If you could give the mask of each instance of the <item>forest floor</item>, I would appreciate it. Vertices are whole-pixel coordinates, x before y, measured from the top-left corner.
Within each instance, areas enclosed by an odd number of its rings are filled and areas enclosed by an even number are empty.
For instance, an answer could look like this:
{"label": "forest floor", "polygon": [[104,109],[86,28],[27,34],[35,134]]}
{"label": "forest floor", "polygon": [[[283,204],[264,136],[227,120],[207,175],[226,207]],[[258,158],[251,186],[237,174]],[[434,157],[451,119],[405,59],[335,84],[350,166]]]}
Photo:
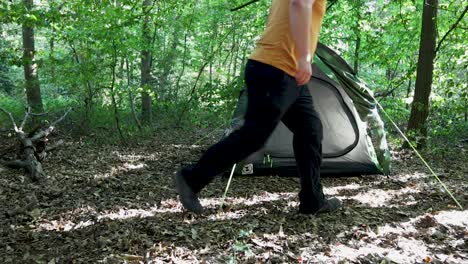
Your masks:
{"label": "forest floor", "polygon": [[[219,177],[202,192],[201,201],[205,208],[205,214],[196,216],[183,211],[177,199],[172,182],[172,175],[180,165],[195,160],[208,145],[191,145],[207,131],[200,131],[196,134],[180,131],[165,131],[150,140],[143,140],[127,145],[101,145],[70,141],[48,156],[43,164],[49,179],[40,183],[30,182],[21,171],[0,168],[0,263],[259,263],[468,263],[468,144],[456,144],[444,155],[439,154],[429,158],[430,163],[465,209],[460,210],[414,155],[399,151],[393,152],[393,172],[389,177],[377,175],[356,177],[323,178],[324,193],[341,198],[345,207],[334,213],[315,216],[297,214],[299,179],[288,177],[235,177],[228,194],[227,205],[223,210],[219,209],[227,178]],[[0,153],[13,143],[11,139],[1,138]],[[214,142],[216,138],[210,138],[205,144]]]}

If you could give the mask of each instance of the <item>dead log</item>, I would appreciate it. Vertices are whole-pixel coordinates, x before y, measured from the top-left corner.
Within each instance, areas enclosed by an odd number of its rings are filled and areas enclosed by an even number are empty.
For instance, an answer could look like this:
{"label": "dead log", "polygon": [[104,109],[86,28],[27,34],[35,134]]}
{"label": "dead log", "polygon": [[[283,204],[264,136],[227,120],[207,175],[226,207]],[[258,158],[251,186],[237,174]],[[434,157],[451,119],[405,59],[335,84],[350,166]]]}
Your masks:
{"label": "dead log", "polygon": [[21,168],[25,170],[33,181],[38,181],[46,177],[43,170],[41,162],[45,157],[47,152],[55,149],[64,142],[61,140],[49,146],[47,146],[48,139],[47,138],[54,130],[56,125],[64,119],[72,109],[68,109],[61,117],[44,128],[37,128],[30,133],[23,132],[29,116],[37,116],[43,114],[32,114],[30,108],[28,108],[22,121],[19,128],[11,113],[0,107],[0,111],[4,112],[9,118],[13,126],[16,136],[20,143],[20,148],[18,158],[15,160],[4,161],[6,160],[0,160],[0,165],[17,169]]}

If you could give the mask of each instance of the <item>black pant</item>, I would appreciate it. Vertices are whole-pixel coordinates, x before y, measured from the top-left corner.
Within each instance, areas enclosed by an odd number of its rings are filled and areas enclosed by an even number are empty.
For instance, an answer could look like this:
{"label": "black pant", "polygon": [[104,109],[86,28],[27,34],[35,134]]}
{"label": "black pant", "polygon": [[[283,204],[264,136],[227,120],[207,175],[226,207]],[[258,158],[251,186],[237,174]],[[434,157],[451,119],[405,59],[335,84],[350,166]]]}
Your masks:
{"label": "black pant", "polygon": [[320,167],[322,155],[321,149],[322,133],[322,125],[318,113],[314,110],[312,98],[306,86],[298,86],[294,78],[282,71],[272,66],[255,61],[249,60],[246,66],[245,79],[248,91],[248,105],[244,125],[219,142],[208,149],[197,163],[184,169],[184,175],[189,183],[197,193],[210,182],[214,177],[261,148],[281,120],[294,133],[293,147],[298,168],[301,179],[301,190],[299,194],[301,211],[314,212],[324,204],[324,197],[320,180]]}

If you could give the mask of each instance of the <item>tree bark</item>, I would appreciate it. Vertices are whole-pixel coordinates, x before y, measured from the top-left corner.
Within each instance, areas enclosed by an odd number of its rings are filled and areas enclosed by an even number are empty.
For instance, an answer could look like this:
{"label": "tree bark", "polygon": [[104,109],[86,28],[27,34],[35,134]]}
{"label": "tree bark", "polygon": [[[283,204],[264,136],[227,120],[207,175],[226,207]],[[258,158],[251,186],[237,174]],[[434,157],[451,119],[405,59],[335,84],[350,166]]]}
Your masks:
{"label": "tree bark", "polygon": [[413,139],[416,140],[416,144],[418,148],[422,148],[426,145],[427,131],[427,127],[426,123],[429,112],[429,99],[431,92],[433,77],[434,61],[436,53],[435,51],[437,36],[437,18],[438,0],[424,0],[424,5],[422,19],[422,25],[419,56],[417,70],[414,99],[411,107],[411,111],[407,129],[414,135]]}
{"label": "tree bark", "polygon": [[116,78],[117,56],[117,48],[114,42],[113,44],[113,62],[111,66],[112,81],[111,82],[111,95],[112,103],[114,110],[114,116],[116,127],[119,133],[120,137],[122,143],[125,143],[125,138],[122,131],[120,123],[119,115],[118,110],[118,106],[115,94],[116,93],[115,88]]}
{"label": "tree bark", "polygon": [[354,60],[354,70],[356,74],[358,73],[359,69],[360,56],[361,40],[361,27],[360,29],[361,13],[362,4],[361,0],[357,0],[359,1],[356,1],[356,22],[354,30],[355,35],[356,39],[355,41]]}
{"label": "tree bark", "polygon": [[51,39],[49,41],[49,46],[50,50],[49,55],[49,61],[53,63],[50,64],[51,69],[50,70],[51,77],[54,83],[55,83],[56,78],[55,73],[56,72],[55,67],[56,67],[54,55],[55,49],[55,31],[53,28],[52,32],[53,31]]}
{"label": "tree bark", "polygon": [[141,108],[142,116],[142,120],[144,124],[150,124],[152,120],[152,100],[150,95],[148,92],[148,86],[150,82],[151,66],[151,54],[150,47],[151,43],[150,22],[150,15],[148,14],[150,10],[152,5],[151,0],[144,0],[142,9],[144,14],[144,19],[142,29],[142,31],[144,46],[143,50],[141,52],[141,87],[143,88],[142,97],[142,110]]}
{"label": "tree bark", "polygon": [[127,86],[129,90],[129,99],[132,115],[134,120],[137,125],[139,131],[141,131],[142,127],[139,119],[136,112],[135,107],[135,97],[133,93],[132,82],[133,77],[132,74],[132,67],[127,56],[125,59],[127,75]]}
{"label": "tree bark", "polygon": [[[34,27],[34,23],[28,19],[24,20],[22,26],[23,55],[23,62],[25,81],[25,85],[28,104],[36,113],[40,113],[44,112],[38,75],[38,66],[35,59],[35,44]],[[33,7],[33,0],[23,0],[23,4],[28,12],[32,11]]]}

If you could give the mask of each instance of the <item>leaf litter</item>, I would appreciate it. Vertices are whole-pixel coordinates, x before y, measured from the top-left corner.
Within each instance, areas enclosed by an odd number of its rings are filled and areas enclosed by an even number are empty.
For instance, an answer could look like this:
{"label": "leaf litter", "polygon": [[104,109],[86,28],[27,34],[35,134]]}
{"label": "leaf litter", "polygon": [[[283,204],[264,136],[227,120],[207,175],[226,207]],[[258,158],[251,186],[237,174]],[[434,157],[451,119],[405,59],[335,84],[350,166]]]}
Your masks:
{"label": "leaf litter", "polygon": [[[199,217],[185,212],[178,201],[172,182],[172,175],[180,166],[196,160],[209,143],[215,142],[214,136],[202,145],[192,145],[186,131],[177,130],[161,133],[153,139],[137,142],[131,146],[86,144],[79,142],[69,142],[48,157],[43,166],[49,177],[45,183],[28,182],[20,171],[0,168],[0,258],[3,263],[274,263],[468,263],[468,209],[458,210],[414,156],[404,152],[394,152],[394,171],[389,177],[377,175],[355,177],[323,178],[324,192],[343,199],[345,207],[335,213],[317,216],[297,214],[299,178],[271,176],[255,177],[235,177],[224,208],[220,210],[221,197],[227,182],[227,177],[218,177],[200,194],[205,213]],[[444,157],[435,157],[431,161],[437,171],[465,208],[468,202],[467,195],[468,177],[466,151],[455,151]]]}

